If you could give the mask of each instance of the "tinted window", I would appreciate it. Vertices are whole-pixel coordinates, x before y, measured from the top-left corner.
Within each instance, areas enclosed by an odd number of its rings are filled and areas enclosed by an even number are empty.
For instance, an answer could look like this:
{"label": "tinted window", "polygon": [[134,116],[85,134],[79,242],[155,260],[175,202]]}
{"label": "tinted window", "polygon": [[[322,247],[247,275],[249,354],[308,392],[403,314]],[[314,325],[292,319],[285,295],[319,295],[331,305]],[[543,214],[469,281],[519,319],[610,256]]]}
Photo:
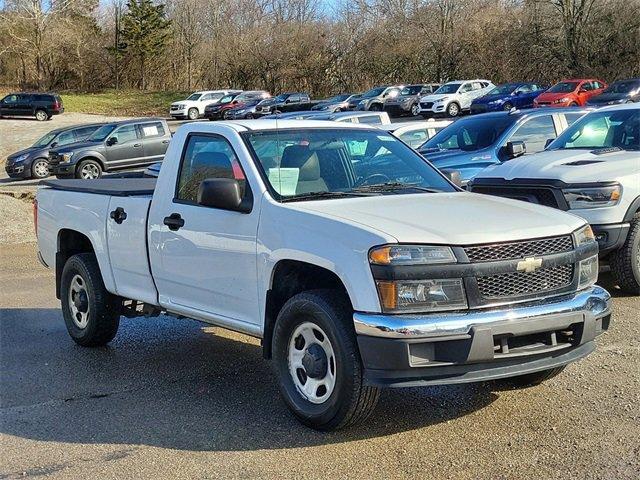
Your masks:
{"label": "tinted window", "polygon": [[194,101],[199,99],[202,95],[197,93],[195,93],[191,95],[185,100],[189,100]]}
{"label": "tinted window", "polygon": [[12,94],[14,95],[9,95],[3,99],[3,102],[6,103],[16,103],[18,100],[18,95]]}
{"label": "tinted window", "polygon": [[88,137],[90,135],[97,130],[98,127],[82,127],[84,128],[79,128],[75,130],[74,129],[75,134],[78,139],[84,139]]}
{"label": "tinted window", "polygon": [[516,119],[513,116],[506,115],[495,118],[471,117],[466,119],[462,119],[445,128],[439,132],[432,138],[425,143],[421,149],[433,148],[440,149],[460,149],[466,151],[473,151],[493,145],[497,141],[504,131],[514,123]]}
{"label": "tinted window", "polygon": [[383,87],[379,88],[375,88],[368,91],[363,94],[361,98],[370,98],[378,96],[384,92],[385,88]]}
{"label": "tinted window", "polygon": [[57,145],[61,146],[76,142],[77,140],[75,135],[73,131],[68,131],[70,132],[64,132],[59,135],[56,139]]}
{"label": "tinted window", "polygon": [[609,86],[606,90],[607,93],[629,93],[636,90],[640,89],[640,81],[629,80],[631,81],[620,81],[616,82]]}
{"label": "tinted window", "polygon": [[300,95],[295,94],[288,97],[290,98],[286,99],[290,102],[288,103],[296,103],[300,102]]}
{"label": "tinted window", "polygon": [[553,120],[552,115],[545,115],[532,118],[519,127],[508,141],[521,141],[525,143],[527,153],[534,153],[543,150],[547,140],[556,138],[556,132]]}
{"label": "tinted window", "polygon": [[[487,95],[506,95],[510,94],[516,89],[517,85],[518,84],[504,84],[495,87],[487,93],[489,94]],[[521,86],[518,90],[522,90]]]}
{"label": "tinted window", "polygon": [[142,124],[140,127],[144,138],[160,137],[165,135],[165,130],[161,122],[156,122],[152,123]]}
{"label": "tinted window", "polygon": [[410,86],[406,87],[401,90],[401,95],[415,95],[422,92],[428,91],[427,88],[420,85],[413,85],[415,86]]}
{"label": "tinted window", "polygon": [[213,136],[195,135],[189,137],[186,149],[181,163],[176,195],[177,199],[197,203],[197,195],[200,184],[203,180],[211,178],[227,178],[239,180],[242,194],[244,194],[245,184],[245,177],[233,149],[227,141],[221,137]]}
{"label": "tinted window", "polygon": [[111,136],[111,138],[117,138],[118,144],[122,144],[137,139],[136,127],[133,123],[129,125],[125,125],[118,128]]}

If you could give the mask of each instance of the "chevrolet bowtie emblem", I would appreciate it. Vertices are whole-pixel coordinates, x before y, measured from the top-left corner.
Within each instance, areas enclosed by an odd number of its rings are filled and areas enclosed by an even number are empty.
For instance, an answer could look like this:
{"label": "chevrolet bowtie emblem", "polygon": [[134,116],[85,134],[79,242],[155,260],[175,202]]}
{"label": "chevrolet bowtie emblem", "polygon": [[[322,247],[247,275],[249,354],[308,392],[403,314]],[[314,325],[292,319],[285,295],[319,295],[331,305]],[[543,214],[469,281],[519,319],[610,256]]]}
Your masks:
{"label": "chevrolet bowtie emblem", "polygon": [[517,271],[529,273],[533,272],[542,266],[542,259],[539,258],[529,257],[517,263]]}

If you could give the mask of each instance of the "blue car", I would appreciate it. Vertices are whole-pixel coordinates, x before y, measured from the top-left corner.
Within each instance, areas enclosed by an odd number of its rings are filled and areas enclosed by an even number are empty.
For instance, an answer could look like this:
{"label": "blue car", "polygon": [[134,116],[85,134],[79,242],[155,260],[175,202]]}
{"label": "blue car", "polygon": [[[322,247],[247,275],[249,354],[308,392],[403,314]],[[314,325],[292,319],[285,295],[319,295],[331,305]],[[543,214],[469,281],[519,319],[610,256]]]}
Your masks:
{"label": "blue car", "polygon": [[538,152],[544,149],[550,140],[554,139],[574,122],[591,109],[566,107],[558,108],[532,109],[485,113],[460,119],[442,130],[418,148],[419,152],[437,168],[455,170],[459,171],[463,186],[482,170],[492,165],[513,159],[519,156]]}
{"label": "blue car", "polygon": [[532,108],[534,99],[547,89],[538,83],[509,83],[499,85],[487,93],[487,94],[472,101],[470,108],[471,114],[499,111],[508,111],[515,107],[518,109]]}

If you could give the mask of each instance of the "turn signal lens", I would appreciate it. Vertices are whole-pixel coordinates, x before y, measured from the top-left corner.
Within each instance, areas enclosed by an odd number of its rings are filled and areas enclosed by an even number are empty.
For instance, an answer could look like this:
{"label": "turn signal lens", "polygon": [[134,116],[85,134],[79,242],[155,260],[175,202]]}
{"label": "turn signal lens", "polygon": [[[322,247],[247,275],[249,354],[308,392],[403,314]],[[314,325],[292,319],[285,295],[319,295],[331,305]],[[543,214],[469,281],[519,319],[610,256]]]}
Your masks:
{"label": "turn signal lens", "polygon": [[456,263],[456,259],[450,247],[442,246],[401,245],[400,245],[390,245],[376,248],[371,250],[369,254],[370,263],[378,265],[412,265],[429,264]]}
{"label": "turn signal lens", "polygon": [[385,313],[444,311],[466,309],[468,305],[462,279],[431,279],[415,281],[378,281],[377,285],[381,306]]}
{"label": "turn signal lens", "polygon": [[595,242],[595,235],[590,225],[586,225],[573,233],[576,246],[577,248],[583,245],[591,242]]}

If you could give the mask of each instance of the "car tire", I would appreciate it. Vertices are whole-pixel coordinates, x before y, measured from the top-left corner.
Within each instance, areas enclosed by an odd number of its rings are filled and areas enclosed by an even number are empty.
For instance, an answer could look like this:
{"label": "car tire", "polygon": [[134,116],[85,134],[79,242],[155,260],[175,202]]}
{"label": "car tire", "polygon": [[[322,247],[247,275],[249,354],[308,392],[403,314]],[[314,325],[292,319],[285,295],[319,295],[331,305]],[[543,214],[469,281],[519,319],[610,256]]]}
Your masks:
{"label": "car tire", "polygon": [[40,179],[48,177],[49,175],[48,161],[43,158],[39,158],[34,160],[31,166],[31,177],[35,179]]}
{"label": "car tire", "polygon": [[378,112],[383,110],[382,105],[377,103],[375,103],[371,105],[370,104],[369,111],[373,111]]}
{"label": "car tire", "polygon": [[340,292],[333,290],[314,290],[297,294],[286,302],[278,315],[274,329],[272,345],[274,365],[282,397],[289,408],[302,423],[314,429],[325,431],[336,430],[364,421],[374,409],[379,398],[379,388],[363,385],[363,371],[352,318],[352,308]]}
{"label": "car tire", "polygon": [[416,117],[420,115],[420,108],[418,104],[416,103],[414,103],[411,107],[410,112],[413,117]]}
{"label": "car tire", "polygon": [[610,262],[611,270],[615,282],[623,292],[635,295],[640,295],[640,213],[636,213],[630,223],[630,229],[624,244],[619,250],[615,251],[611,254]]}
{"label": "car tire", "polygon": [[254,119],[254,115],[251,113],[250,113],[246,115],[246,119]]}
{"label": "car tire", "polygon": [[493,383],[497,390],[519,389],[523,389],[537,386],[546,381],[560,374],[567,366],[562,366],[550,369],[512,377],[503,379],[495,380]]}
{"label": "car tire", "polygon": [[569,107],[577,107],[580,105],[576,102],[571,102],[569,105]]}
{"label": "car tire", "polygon": [[67,261],[64,266],[61,278],[61,300],[63,316],[67,330],[72,339],[79,345],[87,347],[101,346],[110,342],[116,335],[119,325],[121,301],[119,297],[113,295],[106,290],[95,255],[88,253],[72,255]]}
{"label": "car tire", "polygon": [[456,102],[452,102],[447,106],[446,111],[448,117],[456,117],[460,115],[461,109],[460,111],[460,107]]}
{"label": "car tire", "polygon": [[76,169],[75,177],[79,179],[97,179],[101,177],[103,172],[100,163],[95,160],[87,159],[80,162]]}
{"label": "car tire", "polygon": [[503,110],[506,111],[510,111],[513,107],[513,106],[510,102],[506,102],[503,106]]}
{"label": "car tire", "polygon": [[45,110],[41,109],[39,109],[35,111],[35,117],[37,121],[47,121],[50,117]]}
{"label": "car tire", "polygon": [[190,108],[188,111],[187,116],[189,120],[197,120],[199,117],[199,112],[197,108]]}

